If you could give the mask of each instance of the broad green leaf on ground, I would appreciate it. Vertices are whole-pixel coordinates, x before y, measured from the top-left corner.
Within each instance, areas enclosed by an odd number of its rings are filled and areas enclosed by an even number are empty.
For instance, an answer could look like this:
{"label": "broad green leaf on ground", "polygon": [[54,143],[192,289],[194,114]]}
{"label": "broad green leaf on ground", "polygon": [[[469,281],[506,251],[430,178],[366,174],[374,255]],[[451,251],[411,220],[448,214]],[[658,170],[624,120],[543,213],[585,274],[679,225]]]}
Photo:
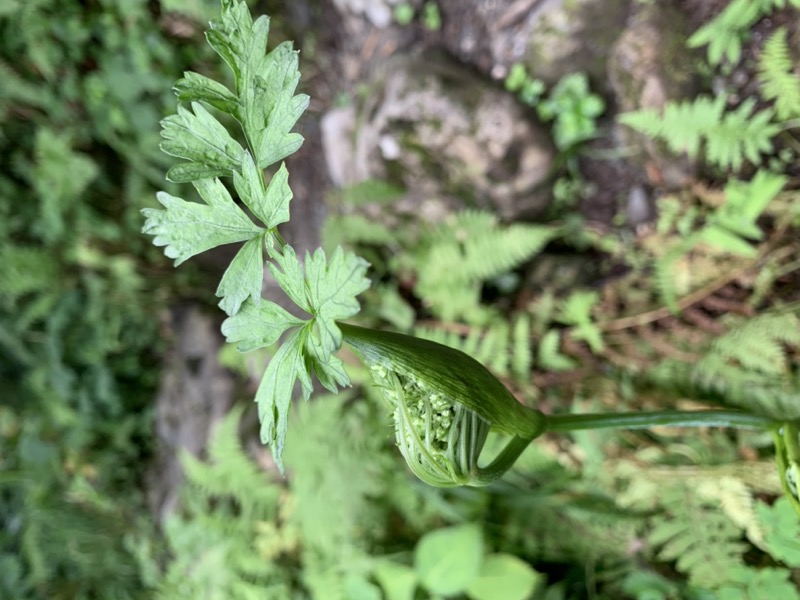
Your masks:
{"label": "broad green leaf on ground", "polygon": [[312,383],[303,354],[304,337],[307,332],[305,327],[293,332],[281,346],[270,362],[259,387],[256,396],[261,427],[261,442],[271,445],[274,461],[283,474],[282,452],[284,448],[288,423],[288,414],[295,384],[299,379],[303,396],[307,401],[312,391]]}
{"label": "broad green leaf on ground", "polygon": [[226,175],[239,169],[243,150],[242,146],[232,138],[225,127],[220,123],[198,102],[191,104],[193,112],[179,106],[176,114],[163,119],[161,135],[164,139],[160,146],[165,153],[188,161],[169,168],[167,178],[171,181],[179,183]]}
{"label": "broad green leaf on ground", "polygon": [[424,535],[416,546],[414,558],[414,566],[421,583],[430,593],[446,596],[464,593],[479,573],[484,559],[484,548],[482,531],[478,525],[468,524],[436,530]]}
{"label": "broad green leaf on ground", "polygon": [[387,560],[383,560],[376,565],[373,572],[375,577],[381,586],[386,596],[386,600],[413,600],[416,587],[417,579],[414,570],[407,566]]}
{"label": "broad green leaf on ground", "polygon": [[267,187],[262,170],[258,168],[249,152],[245,151],[242,158],[242,172],[234,172],[233,178],[235,188],[241,199],[259,220],[269,229],[274,229],[277,225],[290,221],[289,206],[292,197],[292,192],[288,184],[288,171],[283,163],[273,176]]}
{"label": "broad green leaf on ground", "polygon": [[472,581],[467,590],[467,595],[474,600],[525,600],[531,597],[542,576],[538,573],[527,563],[518,557],[507,554],[493,554],[486,557],[478,577]]}
{"label": "broad green leaf on ground", "polygon": [[250,239],[238,252],[226,270],[216,292],[216,296],[222,298],[219,305],[228,315],[235,315],[239,310],[243,302],[249,298],[256,304],[260,302],[264,269],[263,254],[264,234]]}
{"label": "broad green leaf on ground", "polygon": [[260,302],[246,301],[239,312],[225,320],[222,325],[222,332],[229,343],[238,343],[238,349],[244,353],[255,349],[272,346],[286,330],[294,326],[303,325],[304,321],[295,317],[278,305],[262,298]]}
{"label": "broad green leaf on ground", "polygon": [[152,243],[157,246],[166,246],[164,255],[175,259],[176,266],[193,256],[220,245],[248,240],[261,234],[265,231],[254,224],[234,202],[226,189],[218,179],[202,179],[193,183],[204,202],[200,203],[189,202],[161,191],[156,196],[165,209],[143,209],[146,220],[142,233],[156,236]]}
{"label": "broad green leaf on ground", "polygon": [[301,265],[293,249],[287,246],[280,252],[273,252],[272,257],[277,265],[270,264],[269,268],[279,285],[295,303],[314,317],[314,325],[307,342],[312,346],[311,353],[323,363],[327,362],[328,357],[341,346],[342,334],[334,321],[351,317],[360,310],[356,296],[368,288],[370,283],[365,275],[368,265],[366,261],[352,253],[343,251],[339,246],[328,261],[323,249],[317,249],[313,255],[306,254],[305,267]]}

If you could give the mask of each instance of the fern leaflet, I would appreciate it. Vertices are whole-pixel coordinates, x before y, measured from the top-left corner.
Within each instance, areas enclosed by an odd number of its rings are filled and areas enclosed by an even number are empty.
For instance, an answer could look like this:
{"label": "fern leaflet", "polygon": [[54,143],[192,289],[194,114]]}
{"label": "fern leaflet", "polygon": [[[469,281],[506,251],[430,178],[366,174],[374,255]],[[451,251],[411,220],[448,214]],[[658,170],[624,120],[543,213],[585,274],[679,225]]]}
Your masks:
{"label": "fern leaflet", "polygon": [[661,116],[652,108],[621,114],[618,121],[644,134],[664,141],[671,152],[678,153],[684,152],[691,158],[696,158],[705,142],[706,157],[709,162],[724,168],[740,169],[744,157],[756,165],[761,162],[760,153],[772,151],[771,138],[781,130],[772,120],[773,113],[769,109],[753,113],[755,103],[752,99],[744,102],[735,111],[724,113],[725,97],[719,96],[715,100],[703,95],[693,101],[671,102],[666,105]]}
{"label": "fern leaflet", "polygon": [[780,28],[773,33],[764,45],[758,65],[762,96],[766,99],[775,101],[774,106],[778,119],[785,120],[800,116],[800,77],[794,72],[795,64],[791,57],[787,41],[787,32],[786,28]]}
{"label": "fern leaflet", "polygon": [[449,222],[428,235],[422,242],[422,249],[413,260],[419,275],[416,292],[445,320],[453,320],[462,316],[480,314],[477,310],[479,287],[481,282],[508,272],[536,254],[559,233],[554,227],[517,224],[505,227],[500,226],[495,215],[478,211],[467,211],[457,215]]}
{"label": "fern leaflet", "polygon": [[707,141],[706,152],[709,161],[723,168],[732,168],[739,171],[744,157],[757,166],[761,161],[760,153],[770,153],[773,147],[771,140],[781,129],[771,121],[773,114],[771,110],[763,110],[753,114],[755,100],[751,98],[740,105],[736,110],[726,113],[718,124],[709,128],[706,133]]}
{"label": "fern leaflet", "polygon": [[668,498],[663,498],[663,504],[669,507],[671,515],[665,519],[659,518],[648,537],[648,542],[658,549],[658,558],[662,560],[675,561],[677,570],[688,574],[690,583],[714,589],[727,583],[729,574],[741,565],[741,555],[746,545],[740,541],[740,530],[718,508],[689,492],[688,488],[682,486],[671,489]]}

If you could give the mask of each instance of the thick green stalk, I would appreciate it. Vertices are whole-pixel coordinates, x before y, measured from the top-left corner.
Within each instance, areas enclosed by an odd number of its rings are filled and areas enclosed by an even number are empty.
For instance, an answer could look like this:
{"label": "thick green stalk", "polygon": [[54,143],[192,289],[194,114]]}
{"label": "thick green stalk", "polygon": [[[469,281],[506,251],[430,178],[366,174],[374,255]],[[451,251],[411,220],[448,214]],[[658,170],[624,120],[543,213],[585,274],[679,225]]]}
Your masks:
{"label": "thick green stalk", "polygon": [[699,427],[709,426],[772,430],[777,430],[782,424],[769,418],[739,411],[720,410],[634,412],[603,414],[568,414],[547,416],[547,430],[553,432],[568,432],[572,431],[608,428],[629,429],[644,429],[658,426]]}

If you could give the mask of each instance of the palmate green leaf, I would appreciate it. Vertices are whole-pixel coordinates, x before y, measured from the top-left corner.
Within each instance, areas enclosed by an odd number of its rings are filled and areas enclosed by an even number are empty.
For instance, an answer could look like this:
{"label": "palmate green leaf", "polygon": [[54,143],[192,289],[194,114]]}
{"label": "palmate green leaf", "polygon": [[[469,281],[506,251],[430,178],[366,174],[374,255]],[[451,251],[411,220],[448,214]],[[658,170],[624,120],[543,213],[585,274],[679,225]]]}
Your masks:
{"label": "palmate green leaf", "polygon": [[190,162],[177,164],[170,168],[167,175],[168,180],[178,183],[183,183],[201,179],[229,175],[240,168],[243,148],[213,116],[198,102],[191,104],[193,112],[179,106],[176,114],[163,119],[161,136],[165,139],[160,146],[163,152],[172,156],[185,159]]}
{"label": "palmate green leaf", "polygon": [[262,441],[270,444],[277,464],[282,468],[281,455],[284,446],[288,420],[288,412],[295,383],[299,378],[304,398],[308,398],[311,391],[311,374],[315,374],[322,385],[334,393],[350,383],[342,361],[332,354],[342,345],[342,333],[335,320],[347,318],[357,313],[360,308],[356,296],[370,286],[365,274],[368,264],[362,259],[337,247],[329,262],[321,248],[312,255],[306,254],[305,265],[301,264],[290,245],[281,250],[273,249],[270,253],[276,264],[268,265],[275,279],[295,304],[307,312],[312,318],[304,320],[293,316],[277,305],[266,300],[245,300],[240,311],[223,322],[222,330],[229,342],[238,342],[239,350],[246,351],[271,345],[288,329],[302,325],[283,342],[264,375],[256,397],[262,424]]}
{"label": "palmate green leaf", "polygon": [[328,262],[324,251],[320,247],[311,255],[306,253],[305,268],[300,263],[293,249],[287,245],[282,252],[273,252],[272,257],[277,265],[270,264],[269,268],[279,285],[295,303],[314,317],[314,327],[309,339],[311,354],[324,363],[341,346],[342,335],[335,321],[348,318],[356,314],[361,309],[356,296],[368,288],[371,282],[365,276],[368,262],[338,246]]}
{"label": "palmate green leaf", "polygon": [[222,327],[222,332],[226,337],[227,341],[232,343],[239,342],[238,349],[243,352],[270,346],[275,343],[286,330],[295,326],[302,325],[306,322],[292,315],[278,305],[262,298],[259,302],[251,301],[245,302],[239,312],[224,321]]}
{"label": "palmate green leaf", "polygon": [[142,233],[156,236],[152,243],[157,246],[166,246],[164,255],[175,259],[176,266],[193,256],[220,245],[249,240],[264,233],[264,229],[255,225],[239,207],[235,204],[227,190],[218,179],[202,179],[192,183],[205,203],[192,203],[163,192],[158,192],[157,197],[165,209],[143,209],[146,220]]}

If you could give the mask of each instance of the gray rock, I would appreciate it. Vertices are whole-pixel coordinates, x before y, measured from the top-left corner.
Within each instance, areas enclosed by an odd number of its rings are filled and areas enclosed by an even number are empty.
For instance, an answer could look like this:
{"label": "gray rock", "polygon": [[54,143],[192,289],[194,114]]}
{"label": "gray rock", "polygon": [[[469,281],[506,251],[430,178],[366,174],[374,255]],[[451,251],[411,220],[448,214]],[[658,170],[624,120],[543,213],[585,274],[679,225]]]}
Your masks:
{"label": "gray rock", "polygon": [[[694,53],[686,48],[687,28],[683,14],[660,3],[644,6],[629,21],[613,48],[608,60],[608,78],[614,91],[618,112],[624,112],[642,109],[661,110],[668,101],[694,97],[696,85],[692,74]],[[678,188],[686,184],[696,170],[695,165],[684,157],[677,157],[667,151],[660,143],[622,127],[619,134],[631,149],[630,153],[650,174],[652,183],[670,188]]]}
{"label": "gray rock", "polygon": [[[372,178],[388,178],[401,182],[415,198],[439,198],[456,206],[478,206],[497,211],[503,218],[513,218],[540,210],[548,200],[535,189],[548,175],[554,153],[548,133],[534,124],[530,115],[511,96],[453,65],[426,57],[392,62],[384,70],[385,75],[374,82],[366,103],[359,108],[360,116],[337,109],[323,119],[324,145],[329,169],[336,180],[349,184]],[[341,136],[353,133],[353,139],[344,142]]]}
{"label": "gray rock", "polygon": [[444,43],[448,50],[460,59],[497,79],[504,79],[511,64],[522,62],[531,74],[551,84],[567,74],[582,71],[602,84],[605,80],[605,60],[630,9],[631,0],[439,0],[444,22]]}

